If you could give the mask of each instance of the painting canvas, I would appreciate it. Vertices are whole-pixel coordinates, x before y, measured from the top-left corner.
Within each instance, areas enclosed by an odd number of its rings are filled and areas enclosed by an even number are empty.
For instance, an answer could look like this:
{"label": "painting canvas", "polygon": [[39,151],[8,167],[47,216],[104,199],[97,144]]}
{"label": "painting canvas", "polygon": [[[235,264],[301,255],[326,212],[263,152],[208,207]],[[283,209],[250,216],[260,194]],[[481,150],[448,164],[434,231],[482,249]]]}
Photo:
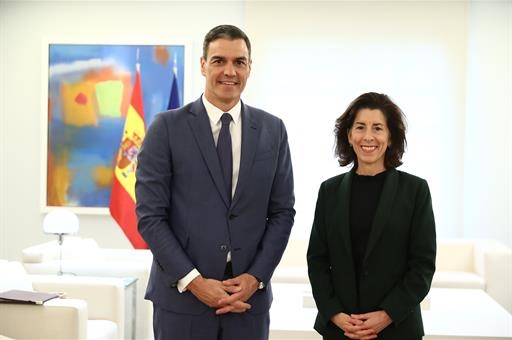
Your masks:
{"label": "painting canvas", "polygon": [[157,113],[183,105],[184,94],[185,45],[127,45],[105,44],[48,44],[47,116],[46,171],[46,207],[60,206],[86,208],[105,208],[109,206],[113,173],[121,141],[126,116],[129,107],[137,69],[139,69],[145,125],[149,125]]}

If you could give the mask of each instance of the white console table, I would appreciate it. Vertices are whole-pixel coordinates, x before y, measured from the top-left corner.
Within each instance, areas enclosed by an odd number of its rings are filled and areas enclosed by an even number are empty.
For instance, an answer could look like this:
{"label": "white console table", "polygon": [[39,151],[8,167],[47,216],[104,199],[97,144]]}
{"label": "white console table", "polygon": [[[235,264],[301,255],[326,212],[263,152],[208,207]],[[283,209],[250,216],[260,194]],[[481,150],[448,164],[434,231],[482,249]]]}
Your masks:
{"label": "white console table", "polygon": [[[425,330],[424,340],[453,340],[457,339],[486,340],[512,340],[512,315],[482,290],[476,289],[432,288],[428,296],[422,304],[422,312]],[[287,339],[302,340],[317,340],[322,338],[313,328],[316,312],[311,295],[310,285],[306,284],[295,284],[272,283],[274,301],[270,312],[270,340],[283,340]]]}

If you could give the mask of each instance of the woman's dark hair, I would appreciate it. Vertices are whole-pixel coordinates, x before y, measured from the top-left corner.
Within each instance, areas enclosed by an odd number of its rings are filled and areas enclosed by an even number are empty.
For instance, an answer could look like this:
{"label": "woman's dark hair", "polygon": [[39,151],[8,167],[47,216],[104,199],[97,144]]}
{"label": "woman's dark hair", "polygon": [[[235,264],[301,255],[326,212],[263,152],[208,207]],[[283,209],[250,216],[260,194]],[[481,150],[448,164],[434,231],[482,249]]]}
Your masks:
{"label": "woman's dark hair", "polygon": [[334,132],[335,136],[335,154],[341,167],[354,163],[354,169],[358,166],[356,155],[348,140],[348,134],[354,123],[357,113],[362,109],[377,109],[381,111],[385,117],[390,134],[391,143],[385,153],[385,158],[384,165],[386,169],[399,167],[402,163],[401,160],[407,144],[406,133],[405,116],[401,109],[386,95],[373,92],[369,92],[361,95],[352,101],[344,113],[336,120]]}
{"label": "woman's dark hair", "polygon": [[207,55],[209,44],[214,41],[218,39],[226,39],[231,40],[242,39],[244,40],[248,50],[249,60],[251,56],[251,45],[248,37],[242,30],[235,26],[231,25],[220,25],[211,29],[206,35],[204,39],[203,46],[203,58],[207,60]]}

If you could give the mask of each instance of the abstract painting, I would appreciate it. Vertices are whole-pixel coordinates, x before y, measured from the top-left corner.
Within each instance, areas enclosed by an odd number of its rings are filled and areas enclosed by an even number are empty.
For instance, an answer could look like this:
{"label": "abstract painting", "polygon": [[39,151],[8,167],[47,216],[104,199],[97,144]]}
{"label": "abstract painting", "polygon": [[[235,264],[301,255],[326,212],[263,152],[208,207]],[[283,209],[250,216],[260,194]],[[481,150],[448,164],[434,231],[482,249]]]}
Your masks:
{"label": "abstract painting", "polygon": [[147,128],[157,113],[183,105],[185,69],[185,45],[131,45],[99,44],[48,44],[48,69],[46,177],[46,207],[58,206],[88,208],[105,208],[109,206],[113,173],[121,141],[126,116],[129,107],[137,69],[139,70],[143,104],[144,120]]}

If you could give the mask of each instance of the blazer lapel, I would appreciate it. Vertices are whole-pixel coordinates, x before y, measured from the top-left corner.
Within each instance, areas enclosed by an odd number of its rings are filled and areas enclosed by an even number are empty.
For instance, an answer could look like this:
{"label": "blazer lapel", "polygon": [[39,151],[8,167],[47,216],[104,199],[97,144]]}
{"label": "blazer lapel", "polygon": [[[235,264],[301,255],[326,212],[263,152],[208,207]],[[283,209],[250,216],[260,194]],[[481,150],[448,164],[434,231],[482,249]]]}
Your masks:
{"label": "blazer lapel", "polygon": [[238,180],[233,199],[233,204],[237,202],[245,186],[250,180],[250,173],[257,147],[261,129],[259,127],[259,123],[256,119],[249,108],[242,103],[242,111],[241,113],[242,117],[241,156]]}
{"label": "blazer lapel", "polygon": [[333,210],[335,214],[334,219],[336,226],[336,230],[340,230],[342,241],[351,259],[350,263],[352,263],[352,249],[351,244],[349,212],[350,206],[350,194],[352,178],[352,171],[348,171],[340,183],[339,188],[337,194],[340,198],[333,201],[338,202],[339,206],[334,208]]}
{"label": "blazer lapel", "polygon": [[387,222],[389,219],[398,187],[398,173],[395,169],[391,169],[387,175],[377,209],[374,218],[365,254],[365,260],[367,259],[381,235]]}
{"label": "blazer lapel", "polygon": [[220,164],[216,150],[210,123],[206,110],[200,98],[191,106],[190,114],[188,119],[188,123],[192,131],[204,160],[208,168],[212,178],[226,205],[229,207],[229,199],[225,191]]}

